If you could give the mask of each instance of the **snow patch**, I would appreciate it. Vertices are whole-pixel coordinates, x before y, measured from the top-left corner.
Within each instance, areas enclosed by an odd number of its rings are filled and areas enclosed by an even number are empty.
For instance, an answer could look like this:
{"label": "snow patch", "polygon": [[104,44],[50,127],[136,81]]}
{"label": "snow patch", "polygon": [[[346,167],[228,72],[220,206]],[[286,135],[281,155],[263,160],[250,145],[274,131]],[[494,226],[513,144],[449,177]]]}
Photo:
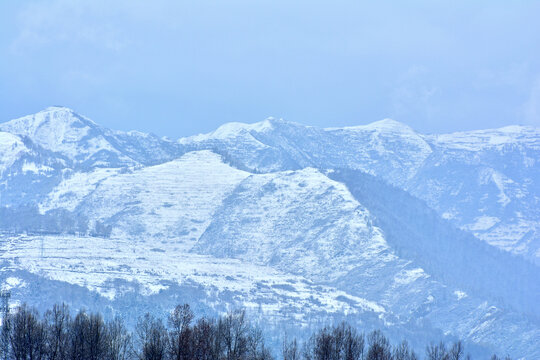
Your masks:
{"label": "snow patch", "polygon": [[456,296],[457,300],[461,300],[467,297],[468,295],[464,292],[459,290],[455,290],[453,294]]}
{"label": "snow patch", "polygon": [[22,279],[15,277],[7,277],[2,285],[2,290],[10,290],[15,288],[19,288],[27,286],[26,281],[25,283]]}
{"label": "snow patch", "polygon": [[[197,240],[209,224],[213,214],[223,200],[249,173],[234,168],[222,162],[222,157],[210,151],[205,150],[187,153],[178,159],[158,165],[150,166],[124,173],[118,172],[111,174],[94,172],[91,178],[75,179],[82,185],[80,190],[72,196],[73,202],[68,203],[72,209],[80,203],[80,210],[91,219],[106,222],[114,218],[112,236],[143,234],[166,238],[174,237],[182,241],[186,246]],[[56,191],[51,203],[55,206],[62,203],[62,194],[71,195],[63,191]],[[60,184],[67,192],[70,188],[69,184]]]}
{"label": "snow patch", "polygon": [[19,158],[24,154],[30,152],[23,143],[18,136],[5,132],[0,131],[0,175],[8,168]]}
{"label": "snow patch", "polygon": [[394,281],[399,284],[403,284],[403,285],[412,283],[413,282],[420,278],[424,278],[428,276],[425,274],[424,270],[420,268],[416,268],[416,269],[407,270],[403,270],[394,277]]}
{"label": "snow patch", "polygon": [[512,201],[506,192],[508,186],[514,184],[513,180],[508,178],[501,173],[491,168],[485,168],[480,174],[480,178],[479,180],[481,185],[485,185],[491,182],[491,183],[495,185],[499,191],[498,198],[498,202],[504,207]]}
{"label": "snow patch", "polygon": [[121,171],[117,169],[98,168],[93,171],[88,173],[78,172],[69,175],[49,193],[48,197],[43,202],[39,204],[39,211],[43,214],[50,210],[58,208],[62,208],[73,212],[75,209],[84,198],[94,190],[99,183],[108,177],[116,174]]}
{"label": "snow patch", "polygon": [[474,219],[475,222],[472,224],[464,226],[463,228],[467,230],[474,231],[483,231],[487,230],[491,228],[500,221],[500,219],[496,217],[488,216],[481,216]]}
{"label": "snow patch", "polygon": [[389,132],[402,134],[411,133],[416,133],[412,128],[405,124],[399,122],[392,119],[387,118],[382,120],[376,121],[366,125],[362,125],[338,128],[334,127],[329,128],[325,128],[325,130],[331,130],[329,131],[338,130],[366,131],[372,131]]}
{"label": "snow patch", "polygon": [[251,124],[249,124],[238,122],[232,122],[224,124],[214,131],[210,133],[205,134],[201,134],[189,137],[179,139],[179,143],[200,142],[205,141],[213,139],[228,139],[233,138],[243,133],[256,132],[263,132],[271,130],[274,128],[272,122],[273,118],[269,118],[263,121]]}
{"label": "snow patch", "polygon": [[48,166],[44,165],[38,165],[33,162],[27,162],[25,161],[22,167],[22,172],[26,173],[30,172],[36,174],[41,174],[53,171],[54,169]]}
{"label": "snow patch", "polygon": [[447,134],[428,136],[427,138],[432,139],[437,145],[451,149],[456,149],[470,151],[480,151],[489,148],[500,148],[506,145],[511,145],[522,144],[536,149],[540,149],[540,129],[526,126],[508,126],[502,128],[470,131],[466,132],[458,132]]}

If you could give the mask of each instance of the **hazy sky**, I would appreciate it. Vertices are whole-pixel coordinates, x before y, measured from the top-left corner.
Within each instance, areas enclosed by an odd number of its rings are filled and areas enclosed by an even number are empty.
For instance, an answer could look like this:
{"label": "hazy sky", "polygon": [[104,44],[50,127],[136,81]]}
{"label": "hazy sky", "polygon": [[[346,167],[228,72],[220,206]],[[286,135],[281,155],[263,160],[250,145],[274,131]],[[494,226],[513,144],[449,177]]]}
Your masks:
{"label": "hazy sky", "polygon": [[317,126],[339,126],[363,124],[389,117],[405,123],[422,132],[443,132],[519,124],[540,125],[540,1],[358,1],[266,1],[68,0],[15,1],[1,0],[0,5],[0,122],[34,112],[51,105],[66,105],[110,128],[125,130],[136,129],[174,138],[212,130],[223,123],[231,121],[256,122],[270,116]]}

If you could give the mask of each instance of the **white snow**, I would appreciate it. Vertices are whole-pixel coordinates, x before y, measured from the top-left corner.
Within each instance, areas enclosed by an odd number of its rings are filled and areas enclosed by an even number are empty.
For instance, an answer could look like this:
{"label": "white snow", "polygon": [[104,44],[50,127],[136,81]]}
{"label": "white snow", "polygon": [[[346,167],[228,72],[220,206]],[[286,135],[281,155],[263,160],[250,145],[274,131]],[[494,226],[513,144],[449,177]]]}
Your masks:
{"label": "white snow", "polygon": [[19,278],[15,277],[7,277],[1,287],[3,291],[4,290],[10,290],[15,288],[19,288],[26,287],[27,285],[25,281]]}
{"label": "white snow", "polygon": [[474,234],[479,238],[496,247],[517,254],[525,254],[529,249],[529,242],[523,242],[523,238],[532,231],[533,232],[540,232],[540,226],[537,221],[532,221],[525,219],[519,219],[513,223],[497,224],[485,232],[477,230]]}
{"label": "white snow", "polygon": [[[376,303],[329,286],[314,285],[309,279],[285,273],[266,266],[259,266],[233,259],[220,259],[209,256],[183,252],[174,241],[163,242],[158,246],[166,251],[154,251],[156,244],[151,240],[134,241],[130,239],[106,239],[93,237],[42,236],[12,238],[1,243],[2,254],[0,257],[8,263],[4,270],[25,269],[48,278],[86,287],[112,299],[119,295],[119,290],[111,287],[110,281],[117,279],[136,281],[143,287],[143,295],[149,295],[168,288],[162,281],[171,280],[179,284],[192,281],[219,292],[238,292],[239,299],[246,304],[257,304],[260,297],[265,298],[265,302],[274,304],[276,313],[283,308],[297,308],[301,315],[303,309],[333,313],[356,313],[366,311],[381,313],[385,312],[384,307]],[[16,287],[25,286],[18,278],[8,278],[6,282],[7,286]],[[41,255],[42,240],[44,249]],[[273,310],[270,306],[264,310]]]}
{"label": "white snow", "polygon": [[492,175],[492,180],[495,184],[499,190],[499,202],[504,206],[505,206],[511,201],[510,199],[505,192],[505,184],[514,182],[510,179],[505,178],[501,173],[497,172],[493,172]]}
{"label": "white snow", "polygon": [[72,212],[79,204],[91,191],[95,190],[96,186],[103,180],[108,177],[118,173],[119,169],[98,168],[89,173],[77,172],[70,174],[48,194],[48,196],[43,202],[39,204],[39,209],[42,214],[52,209],[58,208],[62,208]]}
{"label": "white snow", "polygon": [[474,219],[475,223],[462,227],[465,229],[472,231],[482,231],[487,230],[491,228],[500,221],[500,219],[496,217],[488,216],[481,216]]}
{"label": "white snow", "polygon": [[388,132],[397,133],[401,135],[412,133],[416,134],[412,128],[402,123],[392,119],[387,118],[382,120],[381,120],[370,123],[366,125],[362,125],[343,127],[335,127],[325,128],[325,130],[332,131],[337,130],[364,131],[369,131]]}
{"label": "white snow", "polygon": [[19,158],[24,154],[30,151],[25,147],[23,143],[18,136],[5,132],[0,131],[0,176],[8,168]]}
{"label": "white snow", "polygon": [[268,118],[263,121],[251,124],[249,124],[238,122],[232,122],[224,124],[214,131],[210,133],[205,134],[201,134],[189,137],[179,139],[180,143],[200,142],[213,139],[230,139],[240,135],[240,134],[252,132],[262,132],[272,130],[273,128],[272,122],[273,118]]}
{"label": "white snow", "polygon": [[53,168],[50,167],[45,165],[38,165],[33,162],[27,162],[25,161],[22,166],[22,170],[24,173],[31,172],[35,174],[42,174],[47,173],[53,171]]}
{"label": "white snow", "polygon": [[60,152],[67,152],[75,158],[74,145],[82,139],[88,132],[90,128],[75,117],[71,109],[64,108],[52,107],[33,115],[27,116],[4,123],[0,125],[0,129],[16,134],[28,136],[36,143],[51,151]]}
{"label": "white snow", "polygon": [[[297,171],[288,171],[269,174],[252,175],[239,185],[241,191],[237,191],[230,200],[224,212],[215,215],[219,220],[215,222],[211,233],[205,233],[205,237],[198,242],[197,248],[212,253],[233,256],[251,261],[257,264],[281,264],[290,271],[324,280],[336,279],[361,264],[372,256],[377,256],[388,261],[395,259],[379,229],[369,223],[370,213],[356,201],[344,184],[331,180],[319,171],[311,167]],[[215,239],[223,239],[218,243],[214,243]]]}
{"label": "white snow", "polygon": [[427,138],[432,139],[437,145],[453,149],[457,149],[471,151],[478,151],[492,147],[500,147],[509,144],[525,144],[530,147],[536,149],[540,149],[540,130],[534,127],[522,126],[509,126],[504,128],[471,131],[429,136]]}
{"label": "white snow", "polygon": [[468,295],[464,292],[459,290],[455,290],[457,291],[454,291],[454,295],[456,296],[458,300],[461,300],[467,297]]}
{"label": "white snow", "polygon": [[508,187],[514,184],[514,181],[498,171],[491,168],[486,168],[481,172],[479,182],[483,185],[490,183],[490,182],[496,186],[499,192],[498,197],[498,202],[504,207],[509,204],[511,200],[507,193]]}
{"label": "white snow", "polygon": [[394,281],[399,284],[409,284],[415,281],[420,278],[427,278],[428,276],[424,271],[424,270],[420,268],[417,268],[408,270],[405,269],[399,273],[394,277]]}
{"label": "white snow", "polygon": [[[310,314],[355,314],[374,311],[385,324],[397,326],[425,320],[444,333],[462,336],[474,328],[473,338],[490,342],[505,325],[522,324],[518,314],[510,312],[504,320],[492,306],[477,307],[481,299],[441,283],[440,277],[432,277],[415,262],[398,255],[386,241],[384,231],[373,225],[374,219],[370,211],[354,198],[345,185],[327,178],[328,173],[308,166],[331,169],[341,167],[365,171],[404,189],[415,189],[443,216],[492,245],[517,254],[540,256],[537,244],[538,225],[535,165],[540,145],[538,129],[515,127],[450,134],[425,136],[390,118],[363,126],[323,129],[269,119],[255,124],[228,123],[213,132],[179,140],[186,148],[223,150],[234,162],[271,173],[251,174],[224,163],[220,156],[208,150],[191,152],[171,161],[176,153],[154,149],[152,135],[136,132],[123,133],[107,130],[65,108],[57,107],[0,125],[0,141],[0,174],[29,151],[17,134],[28,136],[37,144],[67,156],[76,164],[100,154],[81,172],[76,168],[63,170],[63,178],[53,178],[39,205],[40,213],[59,208],[87,217],[91,226],[100,222],[113,227],[111,238],[64,236],[1,236],[0,257],[4,264],[3,271],[16,273],[5,278],[1,286],[15,290],[26,285],[24,272],[85,287],[113,300],[127,290],[113,286],[114,279],[140,283],[142,296],[168,291],[171,284],[197,284],[209,294],[214,292],[267,313],[287,312],[301,323],[311,322]],[[49,175],[52,169],[38,160],[42,156],[37,149],[35,158],[26,157],[17,176]],[[127,157],[113,166],[108,159],[146,151],[153,166],[144,166]],[[503,155],[515,160],[506,167],[496,163]],[[141,139],[145,150],[129,136]],[[481,176],[477,179],[469,176],[468,169]],[[118,134],[117,142],[106,140]],[[301,167],[293,172],[281,170]],[[6,177],[0,187],[10,182]],[[538,334],[534,327],[528,334]]]}
{"label": "white snow", "polygon": [[135,163],[128,158],[120,154],[103,136],[106,131],[90,120],[75,113],[71,109],[63,107],[50,107],[38,113],[9,121],[5,123],[0,124],[0,131],[3,131],[18,135],[27,136],[36,144],[48,150],[59,153],[73,160],[82,161],[86,160],[100,151],[106,151],[114,153],[120,158],[127,162]]}
{"label": "white snow", "polygon": [[441,214],[441,216],[443,219],[450,220],[455,218],[458,214],[456,210],[454,209],[451,211],[446,211]]}
{"label": "white snow", "polygon": [[[188,243],[195,241],[210,223],[213,213],[227,195],[236,185],[250,174],[231,167],[223,163],[220,156],[206,150],[186,154],[180,158],[163,164],[143,168],[129,173],[99,174],[91,179],[77,181],[86,183],[79,195],[73,196],[74,201],[80,200],[83,194],[92,189],[91,193],[85,196],[82,211],[91,219],[105,221],[115,216],[117,226],[113,230],[113,236],[123,236],[127,233],[133,233],[133,227],[140,227],[142,232],[148,235],[179,238]],[[55,199],[60,199],[61,193],[55,192]],[[62,187],[68,190],[70,184]]]}

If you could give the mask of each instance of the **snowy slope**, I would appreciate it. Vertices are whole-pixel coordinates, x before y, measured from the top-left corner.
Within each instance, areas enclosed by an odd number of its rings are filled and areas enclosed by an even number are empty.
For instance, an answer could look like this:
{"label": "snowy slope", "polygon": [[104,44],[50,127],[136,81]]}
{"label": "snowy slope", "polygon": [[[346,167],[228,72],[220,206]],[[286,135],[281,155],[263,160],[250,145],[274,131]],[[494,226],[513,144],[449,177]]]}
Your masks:
{"label": "snowy slope", "polygon": [[376,257],[382,260],[391,256],[379,229],[372,226],[368,211],[355,201],[344,185],[331,180],[315,169],[307,168],[294,172],[281,172],[269,174],[254,175],[243,181],[227,199],[216,214],[212,223],[196,245],[195,250],[210,253],[217,256],[247,259],[258,264],[270,265],[306,276],[307,275],[319,281],[332,281],[346,274],[358,265],[359,254],[365,259]]}
{"label": "snowy slope", "polygon": [[99,126],[88,119],[76,114],[70,109],[59,107],[51,107],[34,115],[20,118],[0,125],[0,130],[28,137],[38,145],[46,149],[60,154],[76,162],[83,163],[90,160],[92,166],[100,165],[99,153],[108,153],[120,163],[133,164],[133,160],[125,157],[108,142]]}
{"label": "snowy slope", "polygon": [[362,170],[410,192],[424,200],[442,216],[494,246],[522,256],[540,265],[540,232],[538,220],[540,216],[540,166],[535,162],[540,156],[540,130],[531,127],[513,126],[497,129],[440,135],[423,135],[417,133],[409,127],[389,119],[362,126],[324,129],[272,119],[268,119],[263,122],[252,124],[227,124],[212,133],[180,139],[181,144],[189,148],[208,148],[222,153],[235,164],[262,172],[304,168],[309,166],[324,169],[340,168]]}
{"label": "snowy slope", "polygon": [[7,132],[30,138],[34,143],[49,151],[59,154],[72,161],[74,166],[82,168],[131,166],[140,163],[146,164],[159,160],[163,161],[171,159],[179,153],[179,147],[169,141],[163,140],[151,135],[134,132],[124,133],[103,128],[87,118],[76,113],[71,109],[63,107],[49,107],[44,111],[0,124],[0,131]]}
{"label": "snowy slope", "polygon": [[[185,297],[205,311],[220,312],[234,306],[246,306],[254,317],[269,321],[276,336],[286,326],[312,329],[326,322],[345,318],[364,329],[383,327],[396,341],[405,336],[420,346],[443,337],[460,337],[478,345],[478,355],[494,351],[535,359],[540,357],[538,310],[538,268],[521,259],[539,260],[539,179],[540,133],[534,128],[515,127],[445,135],[423,135],[402,124],[389,119],[362,126],[324,129],[273,119],[253,124],[229,123],[210,133],[172,141],[137,132],[120,132],[106,129],[66,108],[56,107],[0,125],[0,231],[1,256],[0,282],[13,290],[15,299],[40,304],[51,301],[38,296],[47,286],[59,291],[45,291],[48,297],[86,307],[101,306],[114,313],[127,308],[167,310]],[[522,256],[514,258],[474,238],[471,234],[500,249]],[[461,275],[475,272],[474,278]]]}
{"label": "snowy slope", "polygon": [[0,132],[0,176],[17,160],[24,154],[28,153],[29,151],[18,136],[8,133],[4,132]]}
{"label": "snowy slope", "polygon": [[[302,316],[301,308],[308,308],[312,311],[319,311],[341,313],[360,313],[366,311],[379,314],[384,312],[384,308],[374,303],[328,286],[317,286],[305,278],[281,272],[270,267],[258,266],[232,259],[220,259],[209,256],[188,253],[177,247],[170,241],[158,245],[151,241],[134,242],[123,239],[107,239],[91,237],[72,238],[68,237],[47,236],[43,238],[37,237],[23,237],[9,238],[7,248],[4,245],[2,258],[7,260],[4,270],[26,269],[49,278],[89,288],[110,299],[122,295],[123,289],[114,286],[114,282],[120,280],[128,282],[136,281],[139,285],[141,293],[145,295],[155,294],[167,289],[174,283],[179,284],[193,282],[219,293],[238,292],[236,301],[250,308],[257,308],[260,301],[264,299],[263,310],[274,312],[284,307],[298,308],[296,316]],[[21,259],[14,263],[13,258]]]}
{"label": "snowy slope", "polygon": [[237,123],[224,125],[212,133],[180,139],[179,143],[187,147],[215,149],[229,155],[231,159],[250,168],[265,172],[280,170],[295,169],[311,166],[324,169],[341,167],[359,169],[372,174],[383,176],[394,183],[400,184],[412,177],[431,151],[430,147],[422,137],[407,126],[389,119],[380,121],[364,126],[323,129],[275,119],[268,119],[262,122],[249,125]]}
{"label": "snowy slope", "polygon": [[513,126],[499,129],[476,131],[435,136],[429,137],[434,151],[416,175],[405,187],[413,194],[424,200],[444,217],[451,220],[460,227],[471,232],[481,239],[494,246],[519,255],[540,264],[540,172],[540,167],[536,163],[536,159],[540,158],[540,130],[529,127]]}
{"label": "snowy slope", "polygon": [[55,183],[60,175],[61,169],[65,167],[65,160],[33,143],[30,139],[9,133],[0,131],[0,207],[5,206],[18,206],[28,204],[32,204],[42,195],[48,192]]}
{"label": "snowy slope", "polygon": [[[525,316],[518,316],[494,301],[489,303],[472,294],[468,295],[455,281],[449,282],[439,273],[435,276],[427,272],[414,260],[398,255],[386,240],[384,230],[373,225],[374,217],[348,190],[342,183],[330,179],[317,170],[308,168],[299,171],[254,175],[244,180],[226,200],[212,222],[193,250],[224,258],[236,258],[253,264],[270,266],[305,277],[317,283],[331,284],[353,295],[368,299],[384,306],[387,311],[382,317],[386,323],[404,326],[411,322],[428,321],[443,331],[484,343],[493,343],[514,337],[506,327],[517,317],[531,337],[540,335],[535,325],[528,322]],[[477,281],[491,282],[490,272],[475,274]],[[492,295],[493,299],[507,296],[509,300],[518,295],[510,290],[506,295],[501,292]],[[441,249],[451,247],[453,238],[439,239]],[[462,326],[459,318],[471,316],[467,327]],[[491,266],[480,254],[475,261]],[[535,348],[529,341],[524,340],[521,346]],[[459,253],[462,245],[454,243],[454,250]],[[461,285],[473,288],[464,278]],[[529,293],[538,301],[540,294]],[[438,267],[455,266],[442,263]],[[537,292],[539,287],[531,287],[531,291]],[[508,347],[515,339],[504,344]],[[495,274],[498,269],[490,268]]]}
{"label": "snowy slope", "polygon": [[[519,145],[536,150],[540,150],[540,130],[536,128],[528,126],[516,126],[503,127],[498,129],[491,129],[471,131],[429,136],[430,141],[435,145],[449,149],[456,149],[472,151],[479,151],[489,149],[494,149],[503,150],[505,147]],[[536,160],[531,158],[525,166],[533,166]]]}
{"label": "snowy slope", "polygon": [[[74,210],[93,220],[98,220],[113,227],[112,236],[137,235],[148,235],[167,238],[172,237],[190,242],[197,240],[211,220],[214,211],[219,205],[224,197],[242,180],[250,174],[231,167],[222,162],[220,156],[208,151],[202,151],[187,154],[173,161],[107,177],[98,183]],[[60,201],[57,206],[63,206]]]}
{"label": "snowy slope", "polygon": [[[396,254],[384,237],[383,231],[372,224],[373,218],[369,211],[352,196],[345,186],[314,169],[250,175],[228,167],[214,154],[205,151],[187,154],[178,161],[135,171],[131,174],[112,174],[99,184],[90,196],[83,196],[79,207],[97,209],[95,213],[101,221],[103,208],[118,206],[128,209],[135,203],[141,211],[129,212],[129,222],[174,230],[177,219],[189,214],[198,226],[191,233],[166,236],[145,228],[141,235],[131,236],[113,229],[113,238],[51,236],[45,237],[10,237],[3,244],[4,271],[26,270],[49,279],[85,287],[113,300],[133,291],[133,282],[137,282],[136,293],[146,296],[157,295],[184,283],[196,284],[213,294],[210,307],[222,307],[224,303],[240,304],[274,319],[284,314],[295,319],[297,326],[311,319],[345,314],[368,327],[379,326],[403,333],[404,329],[419,342],[429,341],[426,333],[446,333],[494,346],[516,346],[516,353],[536,354],[538,350],[529,339],[540,335],[537,326],[522,315],[491,301],[486,301],[453,286],[448,286],[439,278],[432,276],[412,261]],[[187,177],[158,187],[146,187],[144,171],[170,178],[171,174],[159,170],[171,165]],[[151,217],[144,209],[159,209],[164,197],[173,200],[171,207],[176,207],[173,221],[167,216]],[[169,186],[189,180],[193,182],[184,185],[195,191],[189,198],[181,199],[182,191]],[[122,231],[128,224],[124,212],[109,223]],[[141,198],[138,186],[149,190]],[[529,336],[516,343],[517,334]],[[201,236],[190,252],[194,243],[190,238]],[[467,327],[462,324],[462,317],[468,317]],[[201,183],[200,192],[192,183]],[[212,177],[204,172],[213,168]],[[418,322],[432,325],[418,327]],[[234,170],[238,176],[232,184]],[[124,199],[115,198],[118,192]]]}

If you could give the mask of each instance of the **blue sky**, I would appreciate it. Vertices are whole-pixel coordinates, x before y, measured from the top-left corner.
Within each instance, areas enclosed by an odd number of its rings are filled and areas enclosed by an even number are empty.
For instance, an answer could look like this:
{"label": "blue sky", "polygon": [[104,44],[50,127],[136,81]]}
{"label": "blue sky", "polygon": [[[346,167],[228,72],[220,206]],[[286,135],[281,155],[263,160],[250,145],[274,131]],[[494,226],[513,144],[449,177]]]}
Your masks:
{"label": "blue sky", "polygon": [[0,122],[34,112],[51,105],[66,105],[110,128],[125,130],[136,129],[174,138],[212,130],[223,123],[231,121],[256,122],[270,116],[317,126],[347,126],[367,123],[389,117],[405,123],[422,132],[446,132],[517,124],[540,125],[540,1],[313,1],[230,1],[54,0],[26,1],[0,1]]}

